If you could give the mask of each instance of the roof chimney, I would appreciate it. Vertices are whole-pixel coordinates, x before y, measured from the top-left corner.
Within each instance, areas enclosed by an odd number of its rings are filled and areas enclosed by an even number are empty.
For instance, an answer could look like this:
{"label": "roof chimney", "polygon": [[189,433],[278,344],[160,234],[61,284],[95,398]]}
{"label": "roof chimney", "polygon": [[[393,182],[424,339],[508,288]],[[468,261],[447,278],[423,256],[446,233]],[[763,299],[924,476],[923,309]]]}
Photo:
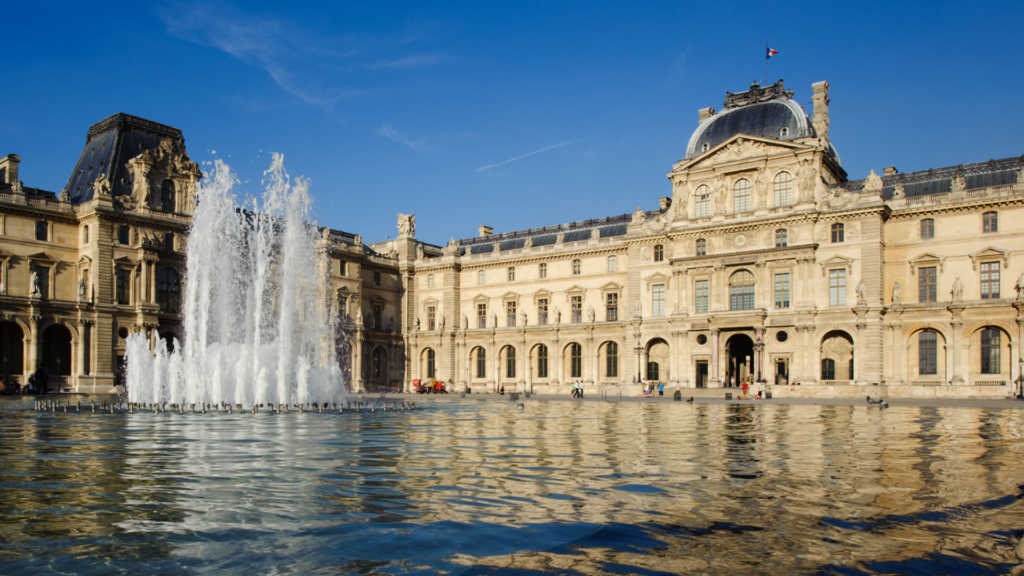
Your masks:
{"label": "roof chimney", "polygon": [[699,110],[699,119],[698,123],[701,124],[715,114],[714,107],[708,107]]}
{"label": "roof chimney", "polygon": [[898,173],[898,170],[893,166],[886,166],[888,167],[884,167],[883,172],[884,170],[884,176],[890,176],[894,175]]}
{"label": "roof chimney", "polygon": [[672,202],[672,197],[659,197],[659,205],[661,210],[666,210],[671,206]]}
{"label": "roof chimney", "polygon": [[478,227],[479,237],[485,237],[489,236],[493,234],[493,227],[484,225],[481,225]]}
{"label": "roof chimney", "polygon": [[21,160],[20,156],[13,154],[8,154],[8,155],[0,159],[0,183],[11,184],[18,181],[18,167]]}

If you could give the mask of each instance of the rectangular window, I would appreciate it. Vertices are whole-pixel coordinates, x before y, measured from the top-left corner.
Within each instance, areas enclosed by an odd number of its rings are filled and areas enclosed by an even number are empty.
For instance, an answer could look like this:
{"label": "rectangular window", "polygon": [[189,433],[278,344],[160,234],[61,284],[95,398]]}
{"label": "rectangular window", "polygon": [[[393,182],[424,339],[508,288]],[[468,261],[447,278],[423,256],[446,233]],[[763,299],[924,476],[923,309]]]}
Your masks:
{"label": "rectangular window", "polygon": [[478,378],[486,378],[486,355],[482,347],[477,349],[476,376]]}
{"label": "rectangular window", "polygon": [[707,313],[709,310],[709,280],[697,280],[695,283],[695,304],[694,302],[695,313]]}
{"label": "rectangular window", "polygon": [[38,278],[40,294],[42,298],[48,298],[50,293],[49,288],[49,279],[50,267],[36,266],[33,268]]}
{"label": "rectangular window", "polygon": [[998,232],[998,216],[996,212],[988,212],[983,215],[983,232]]}
{"label": "rectangular window", "polygon": [[547,348],[542,345],[538,347],[537,367],[538,365],[538,378],[544,379],[548,378],[548,361]]}
{"label": "rectangular window", "polygon": [[573,275],[579,275],[581,272],[581,260],[577,259],[575,259],[572,263],[572,271]]}
{"label": "rectangular window", "polygon": [[48,241],[48,223],[45,221],[36,221],[36,241]]}
{"label": "rectangular window", "polygon": [[431,331],[435,330],[436,318],[436,309],[433,305],[427,308],[427,330]]}
{"label": "rectangular window", "polygon": [[840,223],[831,225],[831,243],[840,243],[844,242],[844,224]]}
{"label": "rectangular window", "polygon": [[428,288],[434,288],[435,286],[435,278],[434,274],[429,274],[428,277]]}
{"label": "rectangular window", "polygon": [[930,219],[923,219],[920,223],[920,235],[921,239],[930,239],[934,238],[934,220],[929,218]]}
{"label": "rectangular window", "polygon": [[116,272],[115,284],[116,292],[116,300],[118,305],[126,305],[130,304],[130,290],[131,270],[119,269]]}
{"label": "rectangular window", "polygon": [[339,261],[339,275],[342,276],[346,276],[347,270],[346,261]]}
{"label": "rectangular window", "polygon": [[790,305],[790,274],[787,273],[774,274],[775,282],[775,308],[788,308]]}
{"label": "rectangular window", "polygon": [[845,305],[846,301],[846,269],[829,270],[829,301],[830,305]]}
{"label": "rectangular window", "polygon": [[516,302],[506,302],[507,320],[507,327],[516,327],[516,310],[517,306]]}
{"label": "rectangular window", "polygon": [[373,283],[376,287],[381,285],[381,276],[380,272],[374,272],[373,275]]}
{"label": "rectangular window", "polygon": [[1000,346],[1001,336],[997,329],[989,328],[981,330],[981,374],[1001,374]]}
{"label": "rectangular window", "polygon": [[608,272],[617,272],[617,256],[613,255],[608,257]]}
{"label": "rectangular window", "polygon": [[383,305],[379,304],[372,304],[372,328],[376,330],[381,330],[382,326]]}
{"label": "rectangular window", "polygon": [[652,287],[653,291],[652,296],[652,316],[665,316],[665,284],[657,284]]}
{"label": "rectangular window", "polygon": [[981,263],[981,299],[996,299],[1000,298],[1000,262]]}
{"label": "rectangular window", "polygon": [[919,291],[919,302],[937,302],[937,282],[936,267],[923,267],[918,269]]}
{"label": "rectangular window", "polygon": [[787,247],[788,243],[788,233],[786,229],[780,229],[776,231],[775,236],[776,248]]}
{"label": "rectangular window", "polygon": [[477,308],[478,328],[482,329],[486,328],[487,312],[487,304],[483,303],[477,304]]}
{"label": "rectangular window", "polygon": [[606,321],[617,321],[618,297],[618,293],[606,294]]}
{"label": "rectangular window", "polygon": [[84,226],[83,229],[83,243],[88,244],[89,242],[89,226]]}
{"label": "rectangular window", "polygon": [[511,281],[515,281],[515,268],[513,267],[509,267],[507,271],[508,281],[513,282]]}
{"label": "rectangular window", "polygon": [[572,323],[580,323],[582,320],[582,296],[571,296],[571,313]]}
{"label": "rectangular window", "polygon": [[547,325],[548,321],[548,299],[538,299],[538,324],[543,325]]}
{"label": "rectangular window", "polygon": [[[695,200],[695,218],[704,218],[710,216],[710,193],[706,194],[697,194]],[[707,190],[707,186],[702,186],[703,190]]]}
{"label": "rectangular window", "polygon": [[920,332],[918,337],[919,353],[919,374],[924,375],[933,375],[937,374],[937,333],[930,331]]}
{"label": "rectangular window", "polygon": [[347,299],[343,297],[339,299],[339,316],[343,319],[347,317]]}
{"label": "rectangular window", "polygon": [[542,262],[539,266],[539,272],[540,278],[547,278],[547,264]]}
{"label": "rectangular window", "polygon": [[128,226],[120,226],[118,229],[118,243],[122,245],[129,245],[130,241],[130,230]]}
{"label": "rectangular window", "polygon": [[706,256],[706,239],[697,239],[696,242],[696,248],[695,248],[697,256]]}

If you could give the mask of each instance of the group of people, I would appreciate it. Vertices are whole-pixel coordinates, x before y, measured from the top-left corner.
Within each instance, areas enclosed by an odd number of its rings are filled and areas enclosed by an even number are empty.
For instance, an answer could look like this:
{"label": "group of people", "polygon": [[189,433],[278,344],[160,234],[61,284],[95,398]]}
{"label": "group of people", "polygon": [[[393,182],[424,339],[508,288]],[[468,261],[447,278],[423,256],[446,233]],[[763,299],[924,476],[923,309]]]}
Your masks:
{"label": "group of people", "polygon": [[40,368],[29,375],[27,382],[23,387],[19,382],[17,378],[10,376],[4,376],[0,377],[0,395],[14,395],[19,394],[46,395],[48,392],[49,373],[45,368]]}
{"label": "group of people", "polygon": [[657,396],[664,396],[664,384],[662,383],[657,384],[653,383],[643,383],[643,391],[644,397],[653,397],[657,389]]}
{"label": "group of people", "polygon": [[584,394],[584,389],[582,383],[578,381],[574,381],[571,386],[571,394],[572,398],[577,398],[582,399]]}

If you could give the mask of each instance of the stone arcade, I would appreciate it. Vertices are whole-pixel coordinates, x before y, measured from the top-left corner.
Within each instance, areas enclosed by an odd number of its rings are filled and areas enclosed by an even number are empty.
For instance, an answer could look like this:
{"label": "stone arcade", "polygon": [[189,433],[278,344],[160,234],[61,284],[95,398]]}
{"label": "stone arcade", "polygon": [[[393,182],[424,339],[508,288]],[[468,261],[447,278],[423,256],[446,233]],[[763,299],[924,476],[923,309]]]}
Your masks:
{"label": "stone arcade", "polygon": [[[1009,224],[1024,217],[1024,158],[1011,158],[901,174],[892,165],[861,180],[849,180],[829,136],[829,83],[812,85],[813,112],[809,117],[780,82],[727,95],[723,109],[703,108],[682,159],[668,172],[672,195],[660,198],[657,208],[598,219],[497,234],[481,225],[478,236],[435,246],[415,239],[416,215],[399,214],[397,239],[365,245],[359,235],[324,228],[320,247],[330,256],[333,297],[345,330],[338,349],[351,360],[353,389],[410,388],[414,379],[437,378],[471,391],[517,390],[565,394],[573,380],[637,393],[631,383],[639,376],[680,388],[718,387],[723,382],[762,378],[784,393],[865,395],[860,385],[884,384],[891,395],[1007,396],[1020,376],[1019,345],[1024,306],[1024,229]],[[24,187],[18,177],[18,155],[0,158],[0,342],[6,374],[21,378],[39,366],[49,370],[52,388],[103,392],[115,384],[127,334],[143,330],[155,346],[173,336],[181,338],[178,308],[183,287],[184,244],[200,170],[187,156],[181,130],[120,113],[90,127],[84,152],[60,194]],[[647,200],[623,198],[623,208]]]}

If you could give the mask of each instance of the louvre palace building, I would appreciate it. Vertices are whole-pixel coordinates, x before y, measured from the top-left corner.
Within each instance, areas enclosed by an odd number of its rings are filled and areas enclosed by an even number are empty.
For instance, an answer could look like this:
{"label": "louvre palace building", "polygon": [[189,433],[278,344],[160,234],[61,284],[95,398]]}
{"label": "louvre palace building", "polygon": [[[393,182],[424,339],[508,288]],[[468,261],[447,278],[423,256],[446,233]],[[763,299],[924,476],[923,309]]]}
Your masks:
{"label": "louvre palace building", "polygon": [[[765,381],[777,395],[855,395],[1003,397],[1016,393],[1021,369],[1020,344],[1024,305],[1024,156],[903,173],[892,166],[851,181],[829,136],[829,83],[811,85],[813,108],[809,115],[781,82],[727,95],[721,110],[702,108],[682,159],[670,167],[664,198],[622,198],[624,215],[498,233],[482,225],[477,236],[437,246],[415,239],[415,216],[399,214],[397,239],[366,244],[358,234],[324,227],[319,249],[330,258],[332,293],[341,323],[343,365],[351,366],[352,390],[411,389],[414,382],[436,378],[458,392],[529,391],[538,394],[566,394],[573,381],[600,391],[636,395],[638,378],[675,388],[717,388],[744,381]],[[54,390],[109,391],[117,384],[127,335],[142,331],[156,347],[183,335],[179,311],[185,276],[185,246],[200,170],[189,158],[180,129],[118,113],[88,128],[85,147],[63,190],[55,193],[28,187],[18,179],[19,156],[0,158],[0,339],[5,375],[19,379],[45,367]]]}

